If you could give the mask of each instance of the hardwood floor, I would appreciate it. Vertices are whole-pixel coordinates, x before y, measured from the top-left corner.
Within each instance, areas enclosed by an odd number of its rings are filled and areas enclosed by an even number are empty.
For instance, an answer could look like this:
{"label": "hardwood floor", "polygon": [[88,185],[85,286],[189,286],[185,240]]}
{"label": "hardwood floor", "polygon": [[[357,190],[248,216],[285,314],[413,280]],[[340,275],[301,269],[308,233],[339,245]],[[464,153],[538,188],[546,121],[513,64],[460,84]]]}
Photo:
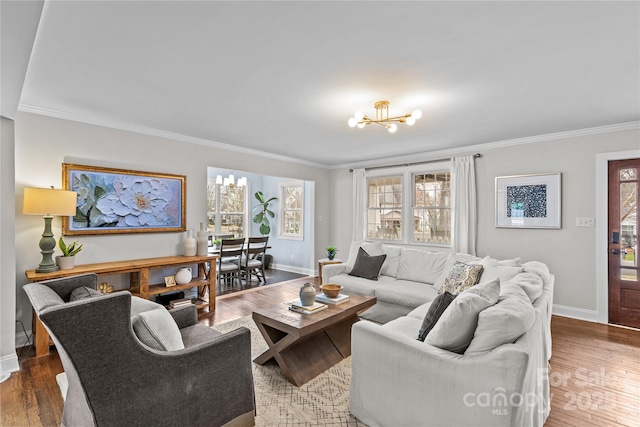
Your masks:
{"label": "hardwood floor", "polygon": [[[550,415],[545,426],[551,427],[572,426],[640,426],[640,331],[554,316],[552,320],[553,354],[550,364],[550,378],[552,398]],[[45,357],[35,358],[26,351],[20,360],[21,369],[0,385],[0,425],[5,427],[22,426],[51,426],[60,425],[63,403],[54,376],[64,370],[55,352]],[[218,297],[216,313],[201,313],[199,317],[202,324],[210,325],[222,323],[251,314],[254,309],[271,305],[276,302],[295,298],[302,283],[309,281],[317,285],[317,278],[305,278],[290,281]]]}

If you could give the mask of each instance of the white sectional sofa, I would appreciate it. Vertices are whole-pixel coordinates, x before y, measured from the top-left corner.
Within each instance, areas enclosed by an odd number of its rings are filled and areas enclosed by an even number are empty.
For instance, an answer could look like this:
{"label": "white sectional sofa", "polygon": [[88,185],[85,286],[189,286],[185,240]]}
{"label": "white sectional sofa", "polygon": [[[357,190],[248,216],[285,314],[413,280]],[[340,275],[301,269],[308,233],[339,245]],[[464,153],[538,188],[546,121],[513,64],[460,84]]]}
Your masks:
{"label": "white sectional sofa", "polygon": [[[488,257],[478,258],[463,254],[436,254],[416,249],[386,247],[378,243],[352,245],[352,253],[361,246],[371,254],[387,253],[387,258],[377,281],[347,275],[353,264],[330,265],[323,268],[323,283],[337,283],[344,286],[344,293],[377,295],[378,303],[361,316],[376,322],[361,321],[354,325],[352,332],[352,378],[350,390],[350,410],[355,417],[372,426],[542,426],[549,414],[550,404],[547,366],[551,355],[551,338],[550,325],[554,280],[545,264],[534,261],[522,263],[517,259],[499,261]],[[497,301],[477,314],[474,321],[467,325],[439,322],[423,343],[417,339],[423,321],[444,280],[456,261],[481,264],[485,267],[477,287],[495,287]],[[468,327],[473,338],[467,348],[456,353],[429,343],[430,335],[440,328],[438,334],[445,335],[459,327]],[[451,305],[461,298],[459,294]]]}

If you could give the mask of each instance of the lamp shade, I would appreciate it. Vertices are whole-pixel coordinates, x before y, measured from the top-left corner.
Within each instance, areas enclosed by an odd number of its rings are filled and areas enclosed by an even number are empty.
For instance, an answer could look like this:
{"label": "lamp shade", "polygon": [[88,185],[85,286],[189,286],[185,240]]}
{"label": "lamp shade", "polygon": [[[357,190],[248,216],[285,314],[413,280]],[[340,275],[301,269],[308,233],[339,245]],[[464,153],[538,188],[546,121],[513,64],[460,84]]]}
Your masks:
{"label": "lamp shade", "polygon": [[55,216],[71,216],[76,214],[77,193],[73,191],[37,188],[25,188],[23,207],[23,214]]}

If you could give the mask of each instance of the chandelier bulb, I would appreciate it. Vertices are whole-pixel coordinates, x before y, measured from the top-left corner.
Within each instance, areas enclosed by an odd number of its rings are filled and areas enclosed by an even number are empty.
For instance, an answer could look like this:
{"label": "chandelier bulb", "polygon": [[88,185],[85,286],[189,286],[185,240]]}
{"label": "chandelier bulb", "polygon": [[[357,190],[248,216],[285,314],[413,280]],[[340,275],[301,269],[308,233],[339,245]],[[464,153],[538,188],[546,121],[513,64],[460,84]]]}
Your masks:
{"label": "chandelier bulb", "polygon": [[418,120],[416,119],[420,119],[422,117],[422,113],[421,110],[414,110],[411,115],[412,118]]}
{"label": "chandelier bulb", "polygon": [[416,120],[416,119],[411,116],[407,118],[406,119],[405,121],[407,125],[411,126],[415,124]]}
{"label": "chandelier bulb", "polygon": [[361,121],[364,117],[364,113],[361,111],[356,111],[355,115],[354,113],[354,117],[358,122]]}
{"label": "chandelier bulb", "polygon": [[388,126],[388,128],[389,132],[394,133],[397,129],[397,125],[394,123],[393,123]]}
{"label": "chandelier bulb", "polygon": [[359,128],[363,128],[365,127],[365,123],[363,122],[359,122],[358,124],[357,122],[357,127]]}
{"label": "chandelier bulb", "polygon": [[351,127],[355,127],[358,123],[358,121],[355,117],[351,117],[348,121],[348,125]]}

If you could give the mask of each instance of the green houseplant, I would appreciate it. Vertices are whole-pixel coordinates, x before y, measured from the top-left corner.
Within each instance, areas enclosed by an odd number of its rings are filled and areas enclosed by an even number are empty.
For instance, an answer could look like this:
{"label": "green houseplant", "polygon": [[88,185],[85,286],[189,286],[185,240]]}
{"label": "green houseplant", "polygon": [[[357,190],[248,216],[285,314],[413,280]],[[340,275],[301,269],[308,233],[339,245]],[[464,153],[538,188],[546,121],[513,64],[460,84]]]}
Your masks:
{"label": "green houseplant", "polygon": [[338,250],[333,246],[328,246],[326,249],[327,258],[332,261],[335,257]]}
{"label": "green houseplant", "polygon": [[269,217],[274,218],[276,213],[269,209],[269,204],[273,201],[277,200],[277,197],[271,197],[270,199],[266,199],[264,195],[260,190],[255,193],[255,197],[258,201],[260,203],[253,207],[253,211],[259,211],[253,218],[253,222],[260,225],[260,233],[263,235],[269,235],[271,231]]}
{"label": "green houseplant", "polygon": [[73,269],[75,262],[75,255],[81,251],[83,246],[79,241],[75,241],[68,245],[64,241],[62,237],[59,237],[58,245],[62,253],[62,256],[56,256],[56,263],[61,270]]}

